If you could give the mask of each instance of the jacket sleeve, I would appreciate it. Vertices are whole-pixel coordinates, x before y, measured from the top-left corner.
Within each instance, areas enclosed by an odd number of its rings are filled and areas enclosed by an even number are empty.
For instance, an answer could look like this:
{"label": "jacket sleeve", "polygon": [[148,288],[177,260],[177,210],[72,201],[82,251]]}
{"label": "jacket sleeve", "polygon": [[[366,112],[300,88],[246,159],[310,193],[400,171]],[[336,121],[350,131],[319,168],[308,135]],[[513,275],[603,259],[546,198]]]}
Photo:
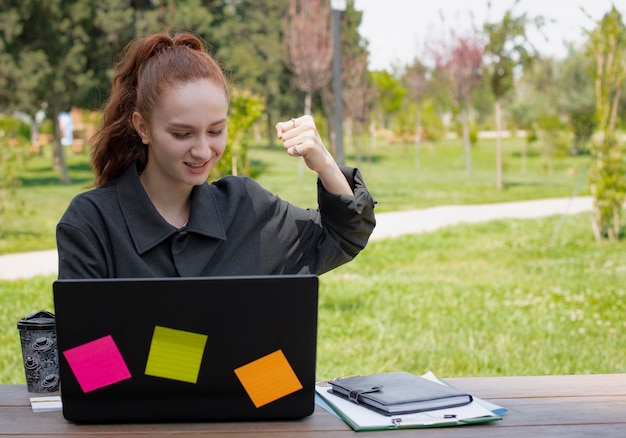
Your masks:
{"label": "jacket sleeve", "polygon": [[242,218],[243,212],[250,217],[245,226],[233,226],[230,219],[225,219],[226,227],[229,231],[229,242],[234,241],[233,234],[242,230],[252,236],[260,235],[260,245],[258,251],[249,245],[253,250],[239,257],[258,258],[259,272],[273,274],[322,274],[352,260],[366,245],[375,226],[374,207],[375,202],[366,187],[358,169],[341,168],[355,195],[333,195],[326,191],[318,178],[318,209],[303,209],[284,200],[264,189],[256,182],[250,178],[243,179],[245,196],[254,205],[228,216]]}
{"label": "jacket sleeve", "polygon": [[331,240],[336,252],[334,256],[323,257],[315,268],[316,274],[321,274],[353,259],[360,251],[364,249],[376,224],[374,212],[375,201],[365,185],[360,170],[353,168],[342,167],[341,169],[351,186],[354,196],[334,195],[327,192],[324,188],[320,180],[318,180],[318,203],[322,226],[327,239]]}

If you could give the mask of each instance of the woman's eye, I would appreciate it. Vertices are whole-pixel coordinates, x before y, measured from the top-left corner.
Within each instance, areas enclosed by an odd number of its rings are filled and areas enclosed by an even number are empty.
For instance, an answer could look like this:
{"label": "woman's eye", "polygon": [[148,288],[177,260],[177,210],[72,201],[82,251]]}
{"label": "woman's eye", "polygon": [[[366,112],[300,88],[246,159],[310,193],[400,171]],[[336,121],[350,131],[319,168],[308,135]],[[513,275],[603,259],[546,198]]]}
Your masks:
{"label": "woman's eye", "polygon": [[220,135],[225,131],[222,129],[214,131],[208,131],[209,135],[214,136],[218,136]]}
{"label": "woman's eye", "polygon": [[183,139],[187,137],[189,135],[186,133],[172,133],[173,137],[177,139]]}

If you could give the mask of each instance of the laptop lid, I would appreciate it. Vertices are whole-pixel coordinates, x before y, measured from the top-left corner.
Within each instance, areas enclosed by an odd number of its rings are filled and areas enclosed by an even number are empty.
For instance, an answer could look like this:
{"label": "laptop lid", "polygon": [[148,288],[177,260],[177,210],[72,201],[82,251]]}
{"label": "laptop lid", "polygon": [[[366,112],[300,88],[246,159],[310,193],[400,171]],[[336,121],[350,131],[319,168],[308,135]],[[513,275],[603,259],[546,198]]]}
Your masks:
{"label": "laptop lid", "polygon": [[60,369],[63,415],[68,420],[76,422],[142,422],[260,420],[302,418],[314,412],[314,402],[318,293],[318,280],[315,275],[302,276],[275,276],[133,279],[56,280],[53,287]]}

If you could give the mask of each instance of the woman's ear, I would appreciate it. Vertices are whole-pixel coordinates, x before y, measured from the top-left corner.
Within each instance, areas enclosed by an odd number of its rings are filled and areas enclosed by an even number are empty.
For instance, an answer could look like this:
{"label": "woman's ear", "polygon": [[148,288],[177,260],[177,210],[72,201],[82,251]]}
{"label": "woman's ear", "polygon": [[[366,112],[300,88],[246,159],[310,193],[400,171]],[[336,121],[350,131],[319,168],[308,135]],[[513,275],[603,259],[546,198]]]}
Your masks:
{"label": "woman's ear", "polygon": [[149,127],[147,123],[141,114],[135,111],[131,117],[131,121],[136,131],[141,138],[143,143],[147,145],[150,141],[149,140]]}

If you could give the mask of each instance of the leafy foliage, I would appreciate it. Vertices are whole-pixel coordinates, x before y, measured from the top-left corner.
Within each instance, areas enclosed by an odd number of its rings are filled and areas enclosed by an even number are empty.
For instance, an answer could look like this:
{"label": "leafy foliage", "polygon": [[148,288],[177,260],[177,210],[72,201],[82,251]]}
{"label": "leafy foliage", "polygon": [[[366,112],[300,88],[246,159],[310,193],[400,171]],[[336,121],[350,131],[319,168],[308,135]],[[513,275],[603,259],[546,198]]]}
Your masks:
{"label": "leafy foliage", "polygon": [[467,173],[471,174],[472,170],[471,155],[470,124],[469,106],[473,88],[479,84],[482,74],[484,48],[485,44],[479,34],[458,35],[451,31],[450,41],[444,42],[434,52],[436,68],[439,73],[448,84],[451,96],[461,114],[462,134]]}
{"label": "leafy foliage", "polygon": [[262,98],[254,95],[247,91],[242,91],[238,89],[233,89],[231,93],[228,122],[228,145],[222,157],[216,166],[212,170],[210,175],[211,179],[217,179],[222,176],[227,175],[234,175],[249,176],[251,171],[247,156],[247,140],[246,135],[255,122],[261,117],[265,108]]}
{"label": "leafy foliage", "polygon": [[[369,54],[367,48],[368,43],[363,39],[358,30],[362,17],[362,12],[354,9],[354,1],[347,3],[347,9],[343,15],[342,30],[342,67],[343,99],[345,106],[345,117],[356,121],[359,129],[369,120],[369,109],[372,93],[367,66]],[[329,90],[328,97],[329,102],[334,99],[332,90]]]}
{"label": "leafy foliage", "polygon": [[593,68],[590,58],[586,56],[583,50],[576,50],[572,49],[568,57],[563,61],[560,69],[559,82],[568,89],[566,93],[558,93],[558,105],[562,112],[568,115],[569,123],[574,135],[574,144],[572,148],[572,153],[589,153],[589,147],[588,143],[596,128],[597,122],[595,115],[594,83],[592,72]]}
{"label": "leafy foliage", "polygon": [[536,56],[527,38],[526,31],[529,24],[533,23],[540,28],[544,21],[542,17],[530,18],[525,14],[516,15],[514,9],[521,0],[516,0],[511,8],[505,11],[504,15],[500,21],[493,22],[484,24],[484,31],[488,38],[488,42],[485,48],[485,55],[487,59],[487,70],[491,89],[495,99],[495,115],[496,131],[498,135],[496,159],[496,185],[500,190],[504,187],[502,174],[503,169],[500,133],[502,124],[501,105],[504,98],[514,87],[514,74],[516,70],[528,66]]}
{"label": "leafy foliage", "polygon": [[626,145],[616,135],[617,112],[623,86],[626,79],[626,29],[621,15],[614,6],[610,12],[604,16],[591,36],[588,52],[595,65],[596,115],[598,126],[598,137],[592,144],[591,152],[595,159],[589,174],[591,189],[594,199],[593,231],[596,239],[616,240],[620,237],[622,207],[626,198]]}
{"label": "leafy foliage", "polygon": [[383,126],[386,127],[387,125],[386,121],[389,116],[397,112],[401,109],[403,100],[407,92],[400,81],[390,73],[384,70],[380,71],[370,72],[370,78],[375,94],[375,100],[378,112],[383,120]]}
{"label": "leafy foliage", "polygon": [[305,114],[311,115],[312,94],[316,91],[327,85],[331,78],[331,65],[333,54],[333,41],[329,22],[330,12],[329,2],[323,0],[289,0],[289,12],[286,29],[287,45],[289,56],[289,66],[294,74],[298,86],[306,95],[304,109]]}
{"label": "leafy foliage", "polygon": [[3,219],[6,208],[20,183],[20,179],[28,153],[27,147],[29,136],[28,126],[13,117],[0,118],[0,237],[2,237],[3,231]]}
{"label": "leafy foliage", "polygon": [[275,134],[274,127],[277,121],[288,115],[299,114],[302,110],[302,95],[293,84],[292,76],[287,67],[287,55],[284,43],[284,31],[282,23],[288,9],[288,0],[247,0],[225,1],[213,0],[212,4],[224,4],[223,20],[216,24],[219,47],[217,53],[224,66],[229,72],[235,87],[248,90],[255,95],[262,97],[266,105],[264,121],[265,125],[265,137],[270,145],[274,145]]}
{"label": "leafy foliage", "polygon": [[526,35],[527,27],[532,23],[540,27],[543,22],[541,16],[532,19],[525,14],[516,15],[514,9],[521,0],[516,0],[511,8],[506,10],[501,20],[499,21],[485,23],[484,30],[488,40],[484,50],[489,68],[489,77],[492,90],[497,100],[503,97],[514,88],[514,75],[516,67],[529,65],[535,57],[535,55]]}

